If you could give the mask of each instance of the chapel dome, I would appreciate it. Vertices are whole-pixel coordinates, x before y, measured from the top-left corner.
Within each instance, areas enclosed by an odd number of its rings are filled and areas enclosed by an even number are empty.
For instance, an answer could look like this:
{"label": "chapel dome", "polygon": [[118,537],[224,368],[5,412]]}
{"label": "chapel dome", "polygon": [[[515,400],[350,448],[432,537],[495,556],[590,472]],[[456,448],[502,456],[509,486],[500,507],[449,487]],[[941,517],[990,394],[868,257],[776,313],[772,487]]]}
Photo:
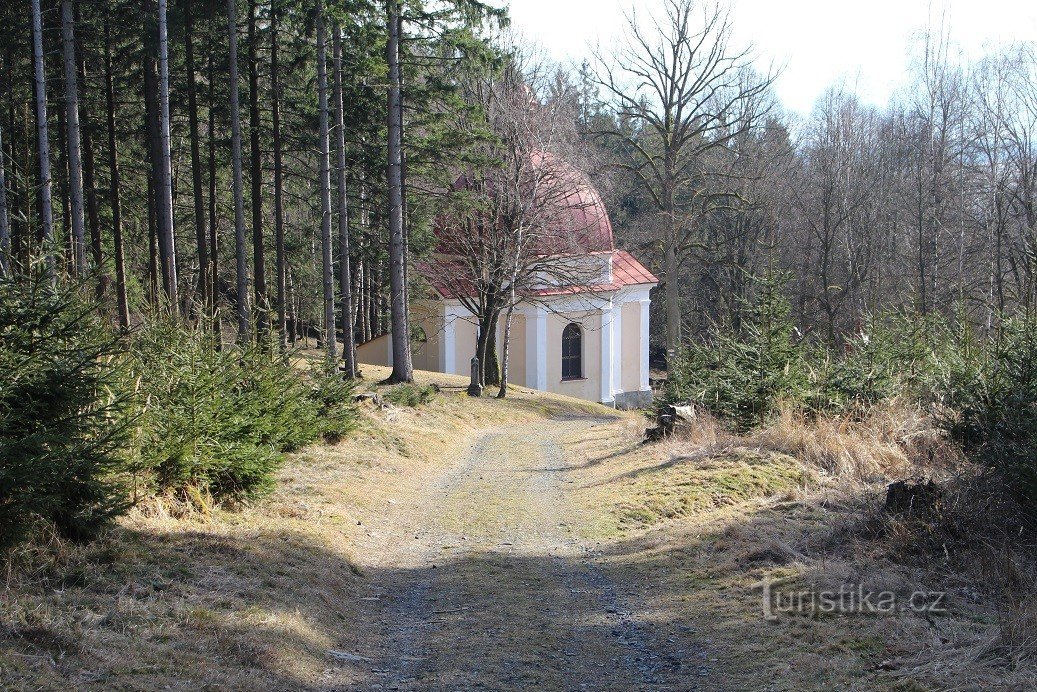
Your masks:
{"label": "chapel dome", "polygon": [[[544,202],[545,215],[550,217],[545,229],[538,234],[535,251],[541,254],[611,252],[614,248],[613,230],[605,205],[598,191],[586,175],[564,160],[550,153],[537,151],[531,155],[532,162],[530,178],[541,190],[537,193]],[[453,185],[455,191],[474,187],[471,177],[462,174]]]}

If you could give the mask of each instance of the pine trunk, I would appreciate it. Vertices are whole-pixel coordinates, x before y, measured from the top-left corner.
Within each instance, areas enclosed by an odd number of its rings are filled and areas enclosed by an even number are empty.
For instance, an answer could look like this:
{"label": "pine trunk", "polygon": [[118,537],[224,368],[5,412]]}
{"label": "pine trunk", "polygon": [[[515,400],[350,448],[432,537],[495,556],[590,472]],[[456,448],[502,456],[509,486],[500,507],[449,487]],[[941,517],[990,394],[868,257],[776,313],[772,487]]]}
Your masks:
{"label": "pine trunk", "polygon": [[336,129],[337,168],[338,182],[338,209],[340,296],[343,327],[343,356],[345,375],[350,378],[355,378],[357,374],[352,297],[352,280],[350,260],[350,249],[346,169],[344,101],[342,79],[342,53],[340,24],[336,21],[333,26],[334,82],[337,118]]}
{"label": "pine trunk", "polygon": [[40,0],[31,0],[34,66],[35,110],[38,144],[39,168],[39,191],[40,239],[45,255],[45,270],[49,279],[52,283],[56,281],[56,263],[53,228],[52,189],[47,113],[46,85]]}
{"label": "pine trunk", "polygon": [[257,51],[258,37],[256,24],[257,4],[256,0],[250,0],[249,5],[248,30],[249,110],[250,144],[250,167],[253,261],[253,286],[255,302],[257,330],[257,339],[265,348],[268,338],[268,326],[269,322],[265,278],[265,253],[263,233],[263,224],[262,183],[263,177],[260,138],[259,85]]}
{"label": "pine trunk", "polygon": [[[97,273],[96,298],[99,303],[103,301],[109,285],[109,278],[104,263],[103,248],[99,212],[93,139],[93,129],[90,124],[89,111],[87,108],[82,114],[81,125],[83,156],[83,178],[86,207],[87,230],[90,238],[91,258],[94,268]],[[77,45],[79,58],[77,67],[80,81],[85,91],[87,82],[86,62],[81,43]]]}
{"label": "pine trunk", "polygon": [[65,116],[69,190],[73,265],[76,276],[83,277],[87,272],[85,229],[85,211],[83,189],[82,155],[79,116],[77,63],[75,53],[74,22],[72,0],[62,0],[61,6],[62,22],[62,39],[66,100]]}
{"label": "pine trunk", "polygon": [[283,165],[280,120],[280,100],[278,26],[278,0],[272,0],[270,25],[271,37],[271,63],[272,135],[274,166],[274,208],[275,246],[277,318],[276,330],[279,336],[279,344],[282,351],[287,350],[288,343],[286,330],[287,324],[286,300],[287,296],[284,232],[283,179]]}
{"label": "pine trunk", "polygon": [[199,266],[198,286],[201,296],[204,314],[210,317],[212,310],[211,285],[202,174],[196,80],[195,79],[196,70],[193,45],[193,7],[192,0],[186,0],[184,6],[185,32],[184,36],[185,52],[185,66],[187,74],[188,113],[191,156],[193,204],[196,235],[196,243]]}
{"label": "pine trunk", "polygon": [[387,55],[389,71],[389,82],[387,112],[388,146],[387,174],[389,193],[389,272],[393,358],[393,366],[389,382],[413,382],[413,376],[407,303],[406,266],[407,261],[403,222],[402,175],[402,125],[400,103],[400,77],[399,46],[400,32],[398,0],[387,0],[389,39],[387,43]]}
{"label": "pine trunk", "polygon": [[317,0],[317,61],[320,139],[319,143],[320,163],[321,227],[322,266],[325,332],[325,340],[328,362],[332,364],[337,360],[335,317],[334,279],[331,229],[330,154],[328,90],[326,63],[326,33],[323,0]]}
{"label": "pine trunk", "polygon": [[246,241],[244,223],[244,203],[243,199],[241,131],[237,58],[237,33],[236,0],[227,0],[229,45],[230,81],[230,112],[232,135],[232,182],[234,205],[235,247],[237,277],[236,282],[236,309],[238,325],[238,340],[243,344],[250,340],[250,320],[248,300],[248,284],[246,254]]}
{"label": "pine trunk", "polygon": [[109,200],[111,209],[116,278],[116,289],[119,321],[120,327],[124,330],[129,329],[129,318],[124,249],[122,233],[122,218],[120,194],[120,173],[118,164],[114,83],[111,44],[110,24],[107,17],[104,24],[105,46],[105,85],[109,165],[110,173],[110,195]]}
{"label": "pine trunk", "polygon": [[10,237],[11,237],[7,202],[6,183],[3,161],[4,155],[2,141],[2,132],[0,132],[0,277],[7,277],[11,271],[11,263],[10,256],[11,248]]}
{"label": "pine trunk", "polygon": [[213,53],[209,50],[207,67],[208,87],[208,123],[207,141],[208,147],[209,225],[209,269],[212,328],[219,346],[222,335],[219,302],[218,256],[219,252],[218,238],[217,195],[217,164],[215,126],[215,73],[213,63]]}
{"label": "pine trunk", "polygon": [[157,0],[158,60],[157,100],[158,132],[158,160],[159,176],[156,182],[157,231],[164,292],[171,312],[177,314],[179,305],[172,197],[172,168],[170,130],[167,0]]}

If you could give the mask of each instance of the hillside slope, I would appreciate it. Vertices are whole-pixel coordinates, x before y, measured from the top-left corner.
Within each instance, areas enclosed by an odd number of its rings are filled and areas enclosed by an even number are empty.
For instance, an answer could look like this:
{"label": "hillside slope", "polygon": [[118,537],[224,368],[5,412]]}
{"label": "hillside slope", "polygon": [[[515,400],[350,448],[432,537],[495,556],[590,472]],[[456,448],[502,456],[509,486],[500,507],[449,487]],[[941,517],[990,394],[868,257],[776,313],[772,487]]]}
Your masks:
{"label": "hillside slope", "polygon": [[[778,579],[790,588],[857,583],[902,594],[941,587],[943,577],[924,566],[909,568],[857,549],[860,508],[818,468],[752,439],[729,438],[700,426],[696,438],[643,445],[643,416],[520,389],[503,401],[466,397],[463,378],[418,372],[418,387],[390,389],[367,384],[384,400],[417,403],[413,406],[364,403],[362,425],[350,439],[294,454],[280,473],[278,491],[255,507],[201,511],[159,501],[140,507],[100,540],[85,546],[39,545],[18,555],[0,599],[0,683],[4,688],[212,689],[943,689],[953,675],[966,689],[995,679],[1025,686],[1033,678],[1031,665],[1008,672],[994,664],[950,665],[951,656],[984,639],[991,623],[989,608],[954,591],[939,619],[916,613],[764,617],[759,583]],[[387,373],[367,366],[368,384]]]}

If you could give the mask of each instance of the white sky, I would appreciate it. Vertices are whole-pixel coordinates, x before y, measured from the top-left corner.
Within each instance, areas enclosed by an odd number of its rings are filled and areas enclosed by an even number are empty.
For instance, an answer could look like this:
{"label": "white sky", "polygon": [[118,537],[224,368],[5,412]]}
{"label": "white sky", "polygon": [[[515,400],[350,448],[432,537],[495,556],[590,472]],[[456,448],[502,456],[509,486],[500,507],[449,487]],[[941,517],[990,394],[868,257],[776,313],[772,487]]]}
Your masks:
{"label": "white sky", "polygon": [[[784,68],[775,88],[785,107],[803,114],[809,113],[817,97],[830,85],[841,83],[869,103],[885,106],[891,94],[908,83],[907,67],[916,39],[930,23],[937,28],[945,20],[952,40],[966,59],[973,59],[992,47],[1022,41],[1037,41],[1037,0],[775,0],[729,0],[736,45],[754,44],[761,69],[771,63]],[[542,46],[555,61],[575,63],[590,57],[590,46],[597,44],[607,48],[621,32],[625,14],[635,3],[640,16],[660,7],[660,0],[503,0],[509,5],[514,27],[523,36]]]}

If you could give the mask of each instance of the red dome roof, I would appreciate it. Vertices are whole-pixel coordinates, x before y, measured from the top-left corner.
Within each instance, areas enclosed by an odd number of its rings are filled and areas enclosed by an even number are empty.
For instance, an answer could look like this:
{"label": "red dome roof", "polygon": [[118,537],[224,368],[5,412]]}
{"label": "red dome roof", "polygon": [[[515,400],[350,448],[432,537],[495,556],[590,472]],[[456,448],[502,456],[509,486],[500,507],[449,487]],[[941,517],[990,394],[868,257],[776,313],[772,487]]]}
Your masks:
{"label": "red dome roof", "polygon": [[[546,217],[535,243],[534,252],[545,254],[605,252],[614,250],[613,230],[605,207],[600,195],[586,175],[555,155],[545,152],[536,152],[531,156],[532,162],[529,185],[536,185],[541,201],[537,212]],[[453,186],[456,191],[474,187],[470,176],[460,176]]]}
{"label": "red dome roof", "polygon": [[548,195],[557,199],[558,210],[553,216],[549,236],[556,236],[564,247],[566,241],[575,243],[576,247],[586,252],[610,251],[614,249],[613,231],[607,211],[600,195],[587,176],[566,162],[551,154],[538,152],[534,157],[534,167],[540,170],[546,169],[543,178],[546,183],[554,186],[556,190]]}

